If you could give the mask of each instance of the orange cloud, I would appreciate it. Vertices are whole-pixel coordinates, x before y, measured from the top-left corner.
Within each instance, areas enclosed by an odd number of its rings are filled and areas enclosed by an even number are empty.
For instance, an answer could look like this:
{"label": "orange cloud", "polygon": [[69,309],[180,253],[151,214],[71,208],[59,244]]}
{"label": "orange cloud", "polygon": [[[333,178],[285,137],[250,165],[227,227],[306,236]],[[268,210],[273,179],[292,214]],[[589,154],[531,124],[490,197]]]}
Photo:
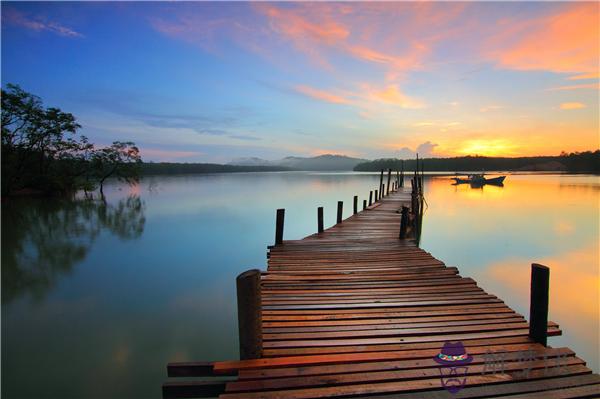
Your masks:
{"label": "orange cloud", "polygon": [[318,100],[336,104],[349,104],[350,102],[349,100],[341,96],[324,91],[307,86],[303,85],[298,85],[293,89],[304,95]]}
{"label": "orange cloud", "polygon": [[414,109],[423,108],[424,104],[420,101],[410,97],[401,92],[396,85],[389,85],[382,89],[373,88],[367,85],[363,85],[366,91],[365,97],[370,100],[382,103],[400,106],[401,108]]}
{"label": "orange cloud", "polygon": [[600,90],[600,83],[592,83],[588,84],[572,85],[555,87],[547,89],[545,90],[547,91],[564,91],[569,90],[590,89],[596,89]]}
{"label": "orange cloud", "polygon": [[598,79],[600,78],[600,74],[597,72],[593,73],[589,73],[573,76],[566,78],[569,80],[581,80],[594,79]]}
{"label": "orange cloud", "polygon": [[566,103],[563,103],[560,105],[560,109],[566,110],[581,109],[586,107],[586,105],[582,103],[576,102],[570,102]]}
{"label": "orange cloud", "polygon": [[[599,51],[597,42],[599,34],[599,11],[598,4],[594,2],[570,4],[563,7],[560,12],[532,21],[507,21],[506,26],[512,26],[494,39],[495,43],[500,49],[490,54],[503,67],[520,70],[544,70],[562,73],[577,73],[592,74],[598,72]],[[502,43],[510,43],[503,47]]]}

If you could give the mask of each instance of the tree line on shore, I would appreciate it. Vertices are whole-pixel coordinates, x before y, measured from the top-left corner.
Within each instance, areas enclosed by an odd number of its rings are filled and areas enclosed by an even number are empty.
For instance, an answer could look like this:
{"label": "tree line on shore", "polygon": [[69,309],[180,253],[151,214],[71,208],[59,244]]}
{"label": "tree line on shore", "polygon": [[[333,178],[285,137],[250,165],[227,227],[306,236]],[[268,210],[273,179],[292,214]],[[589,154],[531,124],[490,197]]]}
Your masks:
{"label": "tree line on shore", "polygon": [[40,98],[21,89],[18,85],[8,84],[1,92],[1,139],[2,173],[1,191],[3,197],[20,193],[52,195],[62,195],[84,190],[89,192],[99,188],[102,195],[103,183],[110,177],[115,177],[130,183],[137,181],[142,160],[138,149],[133,142],[115,141],[109,146],[98,148],[84,136],[76,134],[80,126],[73,115],[52,107],[45,108]]}
{"label": "tree line on shore", "polygon": [[[426,158],[419,161],[419,168],[423,167],[425,171],[445,171],[449,172],[472,171],[554,171],[600,173],[600,150],[570,153],[563,153],[557,156],[515,157],[516,158],[498,157],[468,156],[449,158]],[[379,171],[383,169],[402,170],[414,170],[416,166],[416,159],[402,160],[394,158],[387,158],[361,163],[354,167],[354,171]]]}

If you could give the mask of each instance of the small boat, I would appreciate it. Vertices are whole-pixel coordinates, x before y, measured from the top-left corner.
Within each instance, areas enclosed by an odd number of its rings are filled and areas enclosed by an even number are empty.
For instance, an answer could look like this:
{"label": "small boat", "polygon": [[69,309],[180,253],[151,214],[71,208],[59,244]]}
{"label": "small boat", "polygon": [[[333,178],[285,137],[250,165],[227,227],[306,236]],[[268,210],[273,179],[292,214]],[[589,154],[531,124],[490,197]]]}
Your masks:
{"label": "small boat", "polygon": [[503,185],[503,182],[506,176],[502,176],[491,178],[487,178],[482,174],[470,174],[465,178],[461,178],[457,177],[453,178],[455,180],[455,184],[464,184],[468,183],[474,186],[480,186],[485,184],[498,185]]}

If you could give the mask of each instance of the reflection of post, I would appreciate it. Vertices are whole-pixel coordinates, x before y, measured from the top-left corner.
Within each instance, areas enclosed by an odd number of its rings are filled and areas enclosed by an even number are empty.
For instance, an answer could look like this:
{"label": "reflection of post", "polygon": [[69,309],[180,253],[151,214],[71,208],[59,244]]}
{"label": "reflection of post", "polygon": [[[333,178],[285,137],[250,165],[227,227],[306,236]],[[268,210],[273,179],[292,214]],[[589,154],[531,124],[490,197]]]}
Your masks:
{"label": "reflection of post", "polygon": [[389,195],[391,179],[391,174],[392,170],[390,169],[388,169],[387,184],[387,188],[386,195]]}
{"label": "reflection of post", "polygon": [[402,160],[401,163],[400,184],[400,187],[404,187],[404,160]]}
{"label": "reflection of post", "polygon": [[256,359],[262,357],[262,344],[261,327],[262,323],[261,316],[261,286],[260,288],[261,277],[260,270],[254,269],[245,272],[239,275],[236,280],[237,292],[240,359]]}
{"label": "reflection of post", "polygon": [[322,233],[324,231],[323,220],[323,207],[318,207],[318,233]]}
{"label": "reflection of post", "polygon": [[549,267],[534,263],[531,267],[531,284],[530,307],[530,320],[529,335],[532,340],[545,346],[547,345],[548,301],[549,303]]}
{"label": "reflection of post", "polygon": [[415,235],[414,233],[415,241],[415,242],[418,248],[420,244],[421,233],[422,229],[423,213],[424,209],[423,204],[424,203],[420,202],[418,204],[418,214],[414,217],[416,217],[415,224]]}
{"label": "reflection of post", "polygon": [[278,245],[282,244],[283,239],[284,219],[285,213],[285,209],[277,209],[276,218],[276,228],[275,245]]}
{"label": "reflection of post", "polygon": [[337,210],[337,223],[341,223],[342,221],[343,205],[343,201],[338,201]]}

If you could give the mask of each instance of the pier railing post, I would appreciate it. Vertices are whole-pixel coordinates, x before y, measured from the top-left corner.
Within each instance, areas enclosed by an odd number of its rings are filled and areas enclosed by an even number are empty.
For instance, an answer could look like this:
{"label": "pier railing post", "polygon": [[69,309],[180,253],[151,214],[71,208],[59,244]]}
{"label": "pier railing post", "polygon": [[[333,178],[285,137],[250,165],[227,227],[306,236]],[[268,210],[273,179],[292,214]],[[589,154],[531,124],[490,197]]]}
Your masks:
{"label": "pier railing post", "polygon": [[322,233],[324,231],[323,218],[323,207],[318,207],[317,211],[318,227],[318,233]]}
{"label": "pier railing post", "polygon": [[378,196],[378,190],[375,190],[375,202],[377,202],[379,197]]}
{"label": "pier railing post", "polygon": [[380,194],[380,199],[382,199],[384,197],[385,193],[386,186],[384,183],[382,186],[382,190]]}
{"label": "pier railing post", "polygon": [[529,335],[532,340],[545,346],[547,345],[547,332],[548,316],[549,294],[549,275],[550,271],[548,267],[534,263],[531,267],[531,281],[530,310]]}
{"label": "pier railing post", "polygon": [[342,222],[343,206],[343,201],[338,201],[337,208],[337,223],[341,223]]}
{"label": "pier railing post", "polygon": [[399,239],[405,239],[407,235],[407,230],[409,221],[409,217],[408,214],[409,210],[407,206],[402,206],[401,215],[401,221],[400,226]]}
{"label": "pier railing post", "polygon": [[245,272],[239,275],[236,280],[237,292],[238,318],[239,338],[240,359],[244,360],[249,359],[256,359],[262,357],[262,342],[261,327],[262,323],[261,316],[261,274],[259,270],[254,269]]}
{"label": "pier railing post", "polygon": [[367,206],[367,201],[365,198],[363,201],[363,206],[362,210],[365,210]]}
{"label": "pier railing post", "polygon": [[372,203],[373,191],[370,191],[369,196],[369,198],[368,205],[371,206],[373,202]]}
{"label": "pier railing post", "polygon": [[282,244],[283,239],[284,221],[285,213],[285,209],[277,209],[276,220],[276,228],[275,241],[275,245],[279,245]]}
{"label": "pier railing post", "polygon": [[357,214],[358,212],[358,196],[354,196],[353,199],[353,214]]}

